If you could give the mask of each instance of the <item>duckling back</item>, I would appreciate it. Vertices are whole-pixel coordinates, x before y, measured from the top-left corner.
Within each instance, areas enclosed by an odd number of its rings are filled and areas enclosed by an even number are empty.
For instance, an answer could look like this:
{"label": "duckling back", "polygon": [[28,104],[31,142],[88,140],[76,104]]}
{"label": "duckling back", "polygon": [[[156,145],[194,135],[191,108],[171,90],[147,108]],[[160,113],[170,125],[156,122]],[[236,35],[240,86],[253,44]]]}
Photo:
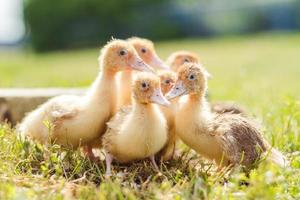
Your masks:
{"label": "duckling back", "polygon": [[75,110],[72,105],[80,99],[80,96],[64,95],[62,96],[54,97],[45,103],[41,105],[35,110],[30,113],[28,113],[18,127],[18,129],[22,137],[29,137],[38,141],[42,143],[46,143],[51,141],[51,133],[54,129],[56,124],[55,119],[59,117],[58,115],[62,115],[69,114],[68,116],[75,114]]}
{"label": "duckling back", "polygon": [[221,115],[216,115],[210,125],[210,133],[214,135],[217,139],[223,150],[225,158],[228,160],[229,164],[235,165],[237,164],[241,164],[245,167],[250,168],[259,160],[261,156],[267,149],[267,145],[264,140],[261,134],[259,129],[256,124],[246,118],[241,116],[238,114],[219,114]]}

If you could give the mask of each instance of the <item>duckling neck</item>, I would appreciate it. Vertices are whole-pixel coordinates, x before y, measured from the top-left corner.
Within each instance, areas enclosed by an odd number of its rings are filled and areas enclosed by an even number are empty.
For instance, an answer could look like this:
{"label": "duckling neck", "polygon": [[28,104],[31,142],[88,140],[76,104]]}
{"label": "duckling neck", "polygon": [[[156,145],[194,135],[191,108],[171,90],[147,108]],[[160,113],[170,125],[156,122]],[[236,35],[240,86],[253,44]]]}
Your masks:
{"label": "duckling neck", "polygon": [[151,103],[142,103],[135,101],[133,103],[133,113],[145,115],[148,114],[152,115],[155,109],[155,105],[154,105]]}
{"label": "duckling neck", "polygon": [[[176,126],[176,133],[184,143],[188,145],[192,148],[198,150],[204,146],[206,146],[202,144],[206,142],[209,144],[213,144],[211,138],[208,133],[209,128],[209,124],[211,120],[211,114],[209,111],[208,106],[203,96],[189,95],[190,96],[185,96],[180,99],[179,106],[175,116]],[[198,139],[200,137],[201,141]],[[202,148],[201,151],[203,153]]]}
{"label": "duckling neck", "polygon": [[194,108],[191,110],[198,109],[197,110],[197,111],[195,110],[195,112],[196,112],[201,111],[203,107],[203,103],[206,101],[204,96],[197,94],[191,94],[183,98],[181,102],[182,106],[187,106],[192,107]]}
{"label": "duckling neck", "polygon": [[[117,88],[115,78],[116,72],[103,69],[103,71],[99,73],[98,77],[97,77],[88,93],[88,104],[92,106],[95,110],[97,105],[101,107],[107,106],[114,111],[115,111],[116,103],[116,90]],[[105,105],[108,104],[110,105]]]}
{"label": "duckling neck", "polygon": [[190,101],[195,104],[196,104],[195,106],[198,110],[198,112],[200,112],[202,117],[205,117],[206,121],[211,119],[211,114],[209,105],[204,95],[204,94],[200,93],[202,94],[190,95]]}
{"label": "duckling neck", "polygon": [[121,73],[119,79],[118,86],[119,90],[118,88],[120,98],[117,99],[119,99],[118,106],[119,108],[126,105],[130,105],[131,103],[131,94],[132,76],[132,71],[125,71]]}
{"label": "duckling neck", "polygon": [[205,128],[207,123],[211,120],[211,115],[209,107],[205,98],[203,95],[196,94],[192,94],[188,96],[187,96],[182,99],[180,99],[179,106],[179,107],[176,114],[176,119],[186,119],[183,121],[185,121],[189,122],[193,124],[196,121],[200,121],[203,126],[203,128]]}

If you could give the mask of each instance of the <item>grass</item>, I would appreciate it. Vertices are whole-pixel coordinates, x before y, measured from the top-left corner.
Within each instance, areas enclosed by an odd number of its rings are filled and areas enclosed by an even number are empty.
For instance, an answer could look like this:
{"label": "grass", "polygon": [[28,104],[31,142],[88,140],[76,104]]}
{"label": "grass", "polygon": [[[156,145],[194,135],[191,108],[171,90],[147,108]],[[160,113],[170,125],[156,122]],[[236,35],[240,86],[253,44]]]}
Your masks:
{"label": "grass", "polygon": [[[203,40],[196,39],[162,42],[156,44],[159,55],[165,59],[172,51],[183,49],[195,51],[201,55],[201,60],[213,76],[209,83],[210,100],[214,101],[219,100],[228,100],[235,101],[244,106],[262,125],[263,132],[268,141],[277,148],[286,153],[291,161],[291,168],[283,170],[265,161],[247,177],[242,173],[234,172],[232,176],[228,177],[220,172],[216,172],[214,166],[203,160],[193,152],[183,145],[179,146],[179,155],[175,160],[160,165],[162,174],[157,174],[148,160],[126,165],[114,165],[114,175],[111,180],[105,180],[103,174],[105,169],[104,162],[95,163],[83,157],[79,151],[66,151],[56,145],[47,147],[27,141],[21,142],[16,136],[15,130],[6,125],[0,126],[0,199],[66,199],[70,198],[87,199],[300,199],[300,102],[299,98],[300,84],[298,77],[300,73],[299,47],[300,33],[269,33],[249,36]],[[34,54],[30,52],[0,52],[0,87],[47,87],[62,86],[67,87],[88,86],[98,73],[97,59],[99,48],[73,51],[42,54]]]}

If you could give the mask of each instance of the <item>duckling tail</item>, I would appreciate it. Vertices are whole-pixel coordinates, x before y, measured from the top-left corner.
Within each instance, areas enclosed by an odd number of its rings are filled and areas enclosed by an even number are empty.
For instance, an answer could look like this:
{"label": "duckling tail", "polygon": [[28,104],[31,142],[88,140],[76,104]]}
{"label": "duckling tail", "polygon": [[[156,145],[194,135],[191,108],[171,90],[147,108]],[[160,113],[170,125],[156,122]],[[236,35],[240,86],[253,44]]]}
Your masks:
{"label": "duckling tail", "polygon": [[281,152],[276,149],[272,148],[270,151],[268,158],[268,160],[269,160],[275,164],[283,168],[286,168],[290,166],[290,164],[288,160]]}

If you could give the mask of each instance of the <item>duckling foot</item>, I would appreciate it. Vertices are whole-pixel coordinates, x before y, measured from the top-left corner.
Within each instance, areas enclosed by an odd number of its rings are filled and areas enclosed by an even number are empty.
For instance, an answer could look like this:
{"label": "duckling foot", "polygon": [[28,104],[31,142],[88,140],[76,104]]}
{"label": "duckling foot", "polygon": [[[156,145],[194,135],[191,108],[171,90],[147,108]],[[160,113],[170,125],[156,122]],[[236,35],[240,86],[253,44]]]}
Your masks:
{"label": "duckling foot", "polygon": [[162,150],[160,156],[160,162],[172,160],[170,159],[173,159],[175,151],[175,143],[173,144],[169,144],[165,147],[166,148]]}
{"label": "duckling foot", "polygon": [[95,161],[99,160],[98,159],[94,154],[92,150],[92,147],[88,146],[84,146],[83,149],[83,150],[85,154],[85,156],[87,156],[90,160]]}
{"label": "duckling foot", "polygon": [[155,160],[155,156],[154,155],[150,157],[150,159],[156,171],[158,171],[160,173],[159,167],[157,165]]}
{"label": "duckling foot", "polygon": [[111,164],[113,160],[113,156],[110,154],[106,152],[105,154],[106,160],[106,170],[105,177],[108,178],[112,175],[111,170]]}

